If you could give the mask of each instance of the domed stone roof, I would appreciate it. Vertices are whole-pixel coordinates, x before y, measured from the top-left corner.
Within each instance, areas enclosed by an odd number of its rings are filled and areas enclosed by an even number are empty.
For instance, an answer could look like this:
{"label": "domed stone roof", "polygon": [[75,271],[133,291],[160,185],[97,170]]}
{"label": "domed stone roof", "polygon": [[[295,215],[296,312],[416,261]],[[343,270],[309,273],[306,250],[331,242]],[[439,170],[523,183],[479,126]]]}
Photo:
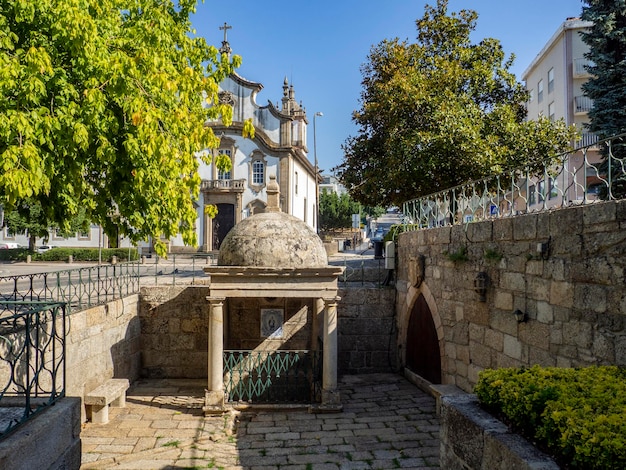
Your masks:
{"label": "domed stone roof", "polygon": [[230,231],[221,244],[218,261],[218,266],[242,266],[284,268],[315,268],[328,266],[327,256],[322,242],[318,235],[305,223],[301,220],[288,214],[277,212],[254,214],[241,221]]}
{"label": "domed stone roof", "polygon": [[322,242],[318,235],[303,221],[291,215],[279,212],[279,187],[274,176],[270,176],[270,181],[267,187],[267,212],[253,215],[241,221],[230,231],[221,244],[218,261],[218,266],[237,266],[283,268],[319,268],[328,266],[328,259]]}

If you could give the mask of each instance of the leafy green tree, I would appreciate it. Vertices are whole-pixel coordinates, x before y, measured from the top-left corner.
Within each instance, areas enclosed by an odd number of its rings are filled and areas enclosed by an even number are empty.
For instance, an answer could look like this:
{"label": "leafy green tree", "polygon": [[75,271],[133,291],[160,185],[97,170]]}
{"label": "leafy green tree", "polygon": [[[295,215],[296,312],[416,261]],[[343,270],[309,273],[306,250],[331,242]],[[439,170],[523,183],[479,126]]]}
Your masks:
{"label": "leafy green tree", "polygon": [[24,233],[28,234],[29,242],[29,249],[34,251],[37,238],[49,239],[50,231],[53,230],[63,237],[67,237],[74,236],[78,231],[88,229],[90,224],[85,216],[85,208],[79,208],[78,214],[66,223],[64,229],[56,226],[51,226],[49,221],[46,217],[40,202],[32,198],[26,198],[19,201],[10,212],[5,213],[5,225],[14,233]]}
{"label": "leafy green tree", "polygon": [[337,169],[339,178],[357,201],[369,205],[396,205],[409,199],[446,189],[470,180],[498,173],[518,166],[533,165],[566,149],[574,134],[562,121],[552,122],[546,118],[525,122],[527,93],[509,70],[514,57],[506,59],[499,40],[487,38],[476,44],[471,44],[470,35],[476,25],[477,13],[468,9],[448,15],[447,0],[438,0],[436,7],[426,6],[424,17],[416,21],[418,35],[416,43],[385,40],[373,47],[362,70],[361,108],[353,113],[353,120],[359,127],[358,135],[350,137],[343,146],[344,159]]}
{"label": "leafy green tree", "polygon": [[[232,108],[218,103],[218,83],[240,64],[240,57],[230,59],[192,34],[189,16],[195,11],[196,0],[0,0],[0,202],[8,212],[22,201],[37,201],[41,207],[43,221],[67,230],[70,221],[84,207],[86,218],[102,225],[107,234],[128,236],[134,242],[152,237],[155,241],[181,233],[186,244],[196,244],[193,226],[196,216],[193,204],[199,193],[198,150],[216,148],[220,141],[205,124],[208,119],[221,119],[226,125],[232,121]],[[204,152],[200,157],[209,162],[211,152]],[[159,244],[156,251],[164,255],[164,244]],[[253,131],[248,121],[245,131]]]}
{"label": "leafy green tree", "polygon": [[[594,104],[589,114],[588,129],[602,139],[611,137],[626,132],[626,6],[622,0],[585,0],[581,19],[593,22],[589,30],[582,34],[582,39],[590,47],[586,57],[594,64],[587,68],[592,76],[582,87],[585,95],[592,99]],[[609,151],[607,147],[603,147],[603,163],[600,170],[604,175],[611,175],[611,196],[618,198],[626,198],[626,148],[623,143],[615,142]],[[599,196],[605,199],[609,197],[609,188],[603,188]]]}
{"label": "leafy green tree", "polygon": [[358,214],[360,211],[360,205],[355,201],[346,193],[339,195],[333,191],[323,190],[319,198],[319,221],[321,230],[326,231],[337,229],[352,228],[352,214]]}

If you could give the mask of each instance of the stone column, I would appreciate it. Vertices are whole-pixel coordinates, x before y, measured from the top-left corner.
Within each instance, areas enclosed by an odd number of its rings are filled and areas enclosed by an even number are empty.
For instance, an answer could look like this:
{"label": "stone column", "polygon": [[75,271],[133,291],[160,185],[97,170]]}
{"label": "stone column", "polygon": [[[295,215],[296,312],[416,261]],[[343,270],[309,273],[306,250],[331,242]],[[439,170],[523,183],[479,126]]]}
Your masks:
{"label": "stone column", "polygon": [[224,322],[223,305],[225,298],[220,298],[206,297],[210,304],[208,332],[208,387],[205,396],[205,405],[203,409],[206,415],[216,413],[220,413],[224,411],[224,393],[223,370],[223,340]]}
{"label": "stone column", "polygon": [[322,407],[341,410],[341,403],[337,381],[338,348],[337,345],[337,305],[340,298],[336,297],[331,299],[324,299],[325,304],[324,327],[323,366],[322,389]]}
{"label": "stone column", "polygon": [[312,328],[311,335],[311,344],[310,349],[314,351],[319,351],[319,339],[318,341],[320,326],[324,318],[325,304],[323,299],[319,298],[313,300]]}

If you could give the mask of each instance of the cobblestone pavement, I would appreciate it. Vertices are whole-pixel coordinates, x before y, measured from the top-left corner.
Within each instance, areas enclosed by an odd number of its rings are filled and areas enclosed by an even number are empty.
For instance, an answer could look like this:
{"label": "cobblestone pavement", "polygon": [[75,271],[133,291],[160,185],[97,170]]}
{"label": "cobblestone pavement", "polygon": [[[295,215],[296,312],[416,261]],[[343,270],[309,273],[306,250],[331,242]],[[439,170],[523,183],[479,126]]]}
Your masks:
{"label": "cobblestone pavement", "polygon": [[182,380],[140,380],[129,388],[126,408],[111,408],[109,424],[103,425],[87,423],[82,428],[82,470],[95,469],[173,470],[182,469],[318,470],[355,469],[439,469],[439,420],[435,412],[435,400],[402,377],[394,374],[371,374],[342,377],[339,381],[343,408],[341,413],[310,413],[305,410],[261,410],[231,411],[225,415],[204,417],[201,409],[204,395],[204,381]]}

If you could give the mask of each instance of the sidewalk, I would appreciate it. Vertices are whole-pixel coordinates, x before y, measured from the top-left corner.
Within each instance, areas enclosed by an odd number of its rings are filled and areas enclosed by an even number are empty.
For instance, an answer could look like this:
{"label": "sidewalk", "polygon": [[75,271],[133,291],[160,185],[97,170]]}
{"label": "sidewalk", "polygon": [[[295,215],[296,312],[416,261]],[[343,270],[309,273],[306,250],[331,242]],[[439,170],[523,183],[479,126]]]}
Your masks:
{"label": "sidewalk", "polygon": [[336,414],[311,414],[306,411],[233,411],[224,416],[203,417],[202,410],[205,383],[201,380],[140,380],[128,391],[126,409],[110,409],[110,421],[107,425],[84,424],[81,435],[83,449],[81,470],[102,469],[168,470],[212,468],[228,470],[241,469],[319,470],[334,469],[439,469],[439,420],[435,413],[435,400],[397,374],[372,374],[344,377],[339,381],[344,411]]}

